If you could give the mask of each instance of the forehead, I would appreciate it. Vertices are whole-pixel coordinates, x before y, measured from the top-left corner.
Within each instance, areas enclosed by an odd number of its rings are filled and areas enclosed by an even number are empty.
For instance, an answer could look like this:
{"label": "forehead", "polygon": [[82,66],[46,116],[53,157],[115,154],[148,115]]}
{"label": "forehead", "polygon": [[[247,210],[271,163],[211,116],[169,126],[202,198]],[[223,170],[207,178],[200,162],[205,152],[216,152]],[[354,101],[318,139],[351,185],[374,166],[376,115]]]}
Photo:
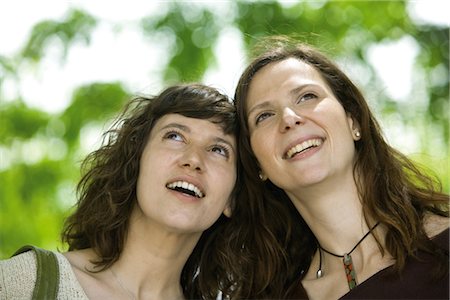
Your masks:
{"label": "forehead", "polygon": [[167,114],[158,119],[152,130],[152,132],[158,131],[166,127],[170,126],[176,127],[184,131],[204,136],[206,138],[209,136],[221,137],[222,138],[226,137],[229,141],[234,143],[235,136],[230,134],[226,134],[222,128],[221,124],[213,123],[214,119],[200,119],[196,118],[186,117],[180,114],[172,113],[171,114]]}
{"label": "forehead", "polygon": [[265,95],[269,95],[275,92],[279,92],[286,89],[289,90],[302,85],[313,84],[318,84],[327,87],[327,85],[320,74],[315,68],[300,60],[295,58],[287,58],[287,59],[277,62],[270,63],[259,70],[253,77],[250,83],[248,93],[249,103],[255,100],[255,97],[259,99]]}

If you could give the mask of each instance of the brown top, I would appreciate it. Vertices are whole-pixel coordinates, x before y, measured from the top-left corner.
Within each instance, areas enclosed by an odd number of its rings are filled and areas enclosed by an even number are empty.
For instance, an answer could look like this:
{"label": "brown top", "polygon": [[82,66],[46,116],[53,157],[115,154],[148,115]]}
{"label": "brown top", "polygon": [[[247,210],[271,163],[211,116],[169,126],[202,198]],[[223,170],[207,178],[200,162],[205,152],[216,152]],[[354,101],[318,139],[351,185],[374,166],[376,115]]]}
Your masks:
{"label": "brown top", "polygon": [[[433,279],[434,267],[431,255],[420,251],[418,253],[418,259],[408,258],[400,275],[392,272],[392,266],[386,268],[376,273],[343,296],[339,299],[449,299],[449,274],[437,280]],[[433,242],[448,253],[449,249],[449,229],[446,229],[432,239]],[[300,284],[297,295],[295,295],[295,299],[308,299],[305,290]]]}

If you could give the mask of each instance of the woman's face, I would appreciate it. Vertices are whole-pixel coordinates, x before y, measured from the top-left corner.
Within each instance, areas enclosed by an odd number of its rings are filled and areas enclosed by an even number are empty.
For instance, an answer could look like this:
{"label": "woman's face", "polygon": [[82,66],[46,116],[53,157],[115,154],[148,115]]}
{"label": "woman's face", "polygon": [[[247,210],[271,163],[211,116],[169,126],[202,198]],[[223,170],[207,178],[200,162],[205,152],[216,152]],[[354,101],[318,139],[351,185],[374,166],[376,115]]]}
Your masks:
{"label": "woman's face", "polygon": [[337,178],[345,176],[352,176],[353,159],[355,151],[354,144],[354,133],[357,128],[352,119],[345,111],[328,86],[317,71],[309,65],[294,58],[289,58],[282,61],[269,64],[258,71],[254,76],[250,84],[247,99],[247,122],[249,129],[251,146],[263,173],[276,185],[283,189],[288,193]]}
{"label": "woman's face", "polygon": [[234,136],[224,134],[220,126],[210,121],[185,117],[179,114],[169,114],[160,118],[156,123],[151,132],[141,158],[137,189],[138,206],[145,217],[146,222],[172,232],[193,233],[202,232],[213,224],[219,217],[223,213],[230,215],[230,199],[236,180],[236,142]]}

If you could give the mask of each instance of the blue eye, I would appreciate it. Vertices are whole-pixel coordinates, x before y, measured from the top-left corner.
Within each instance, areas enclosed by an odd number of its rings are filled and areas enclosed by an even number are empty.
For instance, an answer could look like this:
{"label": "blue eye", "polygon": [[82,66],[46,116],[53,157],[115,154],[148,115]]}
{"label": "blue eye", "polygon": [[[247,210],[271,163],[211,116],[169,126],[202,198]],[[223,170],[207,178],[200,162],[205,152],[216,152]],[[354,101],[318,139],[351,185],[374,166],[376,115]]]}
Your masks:
{"label": "blue eye", "polygon": [[272,113],[267,112],[263,112],[256,116],[256,120],[255,124],[259,124],[260,122],[273,115]]}

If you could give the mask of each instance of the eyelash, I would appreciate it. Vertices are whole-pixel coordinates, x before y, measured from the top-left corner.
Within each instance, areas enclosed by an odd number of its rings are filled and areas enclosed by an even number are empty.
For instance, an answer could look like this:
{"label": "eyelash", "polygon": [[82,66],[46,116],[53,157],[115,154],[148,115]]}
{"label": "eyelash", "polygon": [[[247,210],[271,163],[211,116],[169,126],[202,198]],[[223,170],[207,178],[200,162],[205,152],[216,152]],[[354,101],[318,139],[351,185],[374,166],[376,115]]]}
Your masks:
{"label": "eyelash", "polygon": [[312,98],[317,98],[317,96],[313,93],[309,92],[304,94],[297,100],[297,103],[304,102],[310,100],[311,100],[311,98],[306,100],[302,100],[307,96],[312,96]]}
{"label": "eyelash", "polygon": [[220,150],[224,152],[224,154],[222,154],[218,153],[218,154],[223,156],[227,158],[231,157],[230,156],[230,150],[227,146],[219,145],[214,145],[210,147],[210,151],[217,153],[217,152],[214,151],[215,148],[219,148]]}
{"label": "eyelash", "polygon": [[164,139],[167,139],[176,140],[172,137],[175,135],[176,135],[181,138],[181,140],[185,141],[184,140],[184,137],[179,131],[171,129],[170,131],[166,132],[163,136]]}
{"label": "eyelash", "polygon": [[[256,117],[255,124],[257,125],[262,121],[266,119],[268,117],[270,117],[271,113],[267,112],[263,112],[259,114]],[[265,118],[262,118],[263,117]]]}

